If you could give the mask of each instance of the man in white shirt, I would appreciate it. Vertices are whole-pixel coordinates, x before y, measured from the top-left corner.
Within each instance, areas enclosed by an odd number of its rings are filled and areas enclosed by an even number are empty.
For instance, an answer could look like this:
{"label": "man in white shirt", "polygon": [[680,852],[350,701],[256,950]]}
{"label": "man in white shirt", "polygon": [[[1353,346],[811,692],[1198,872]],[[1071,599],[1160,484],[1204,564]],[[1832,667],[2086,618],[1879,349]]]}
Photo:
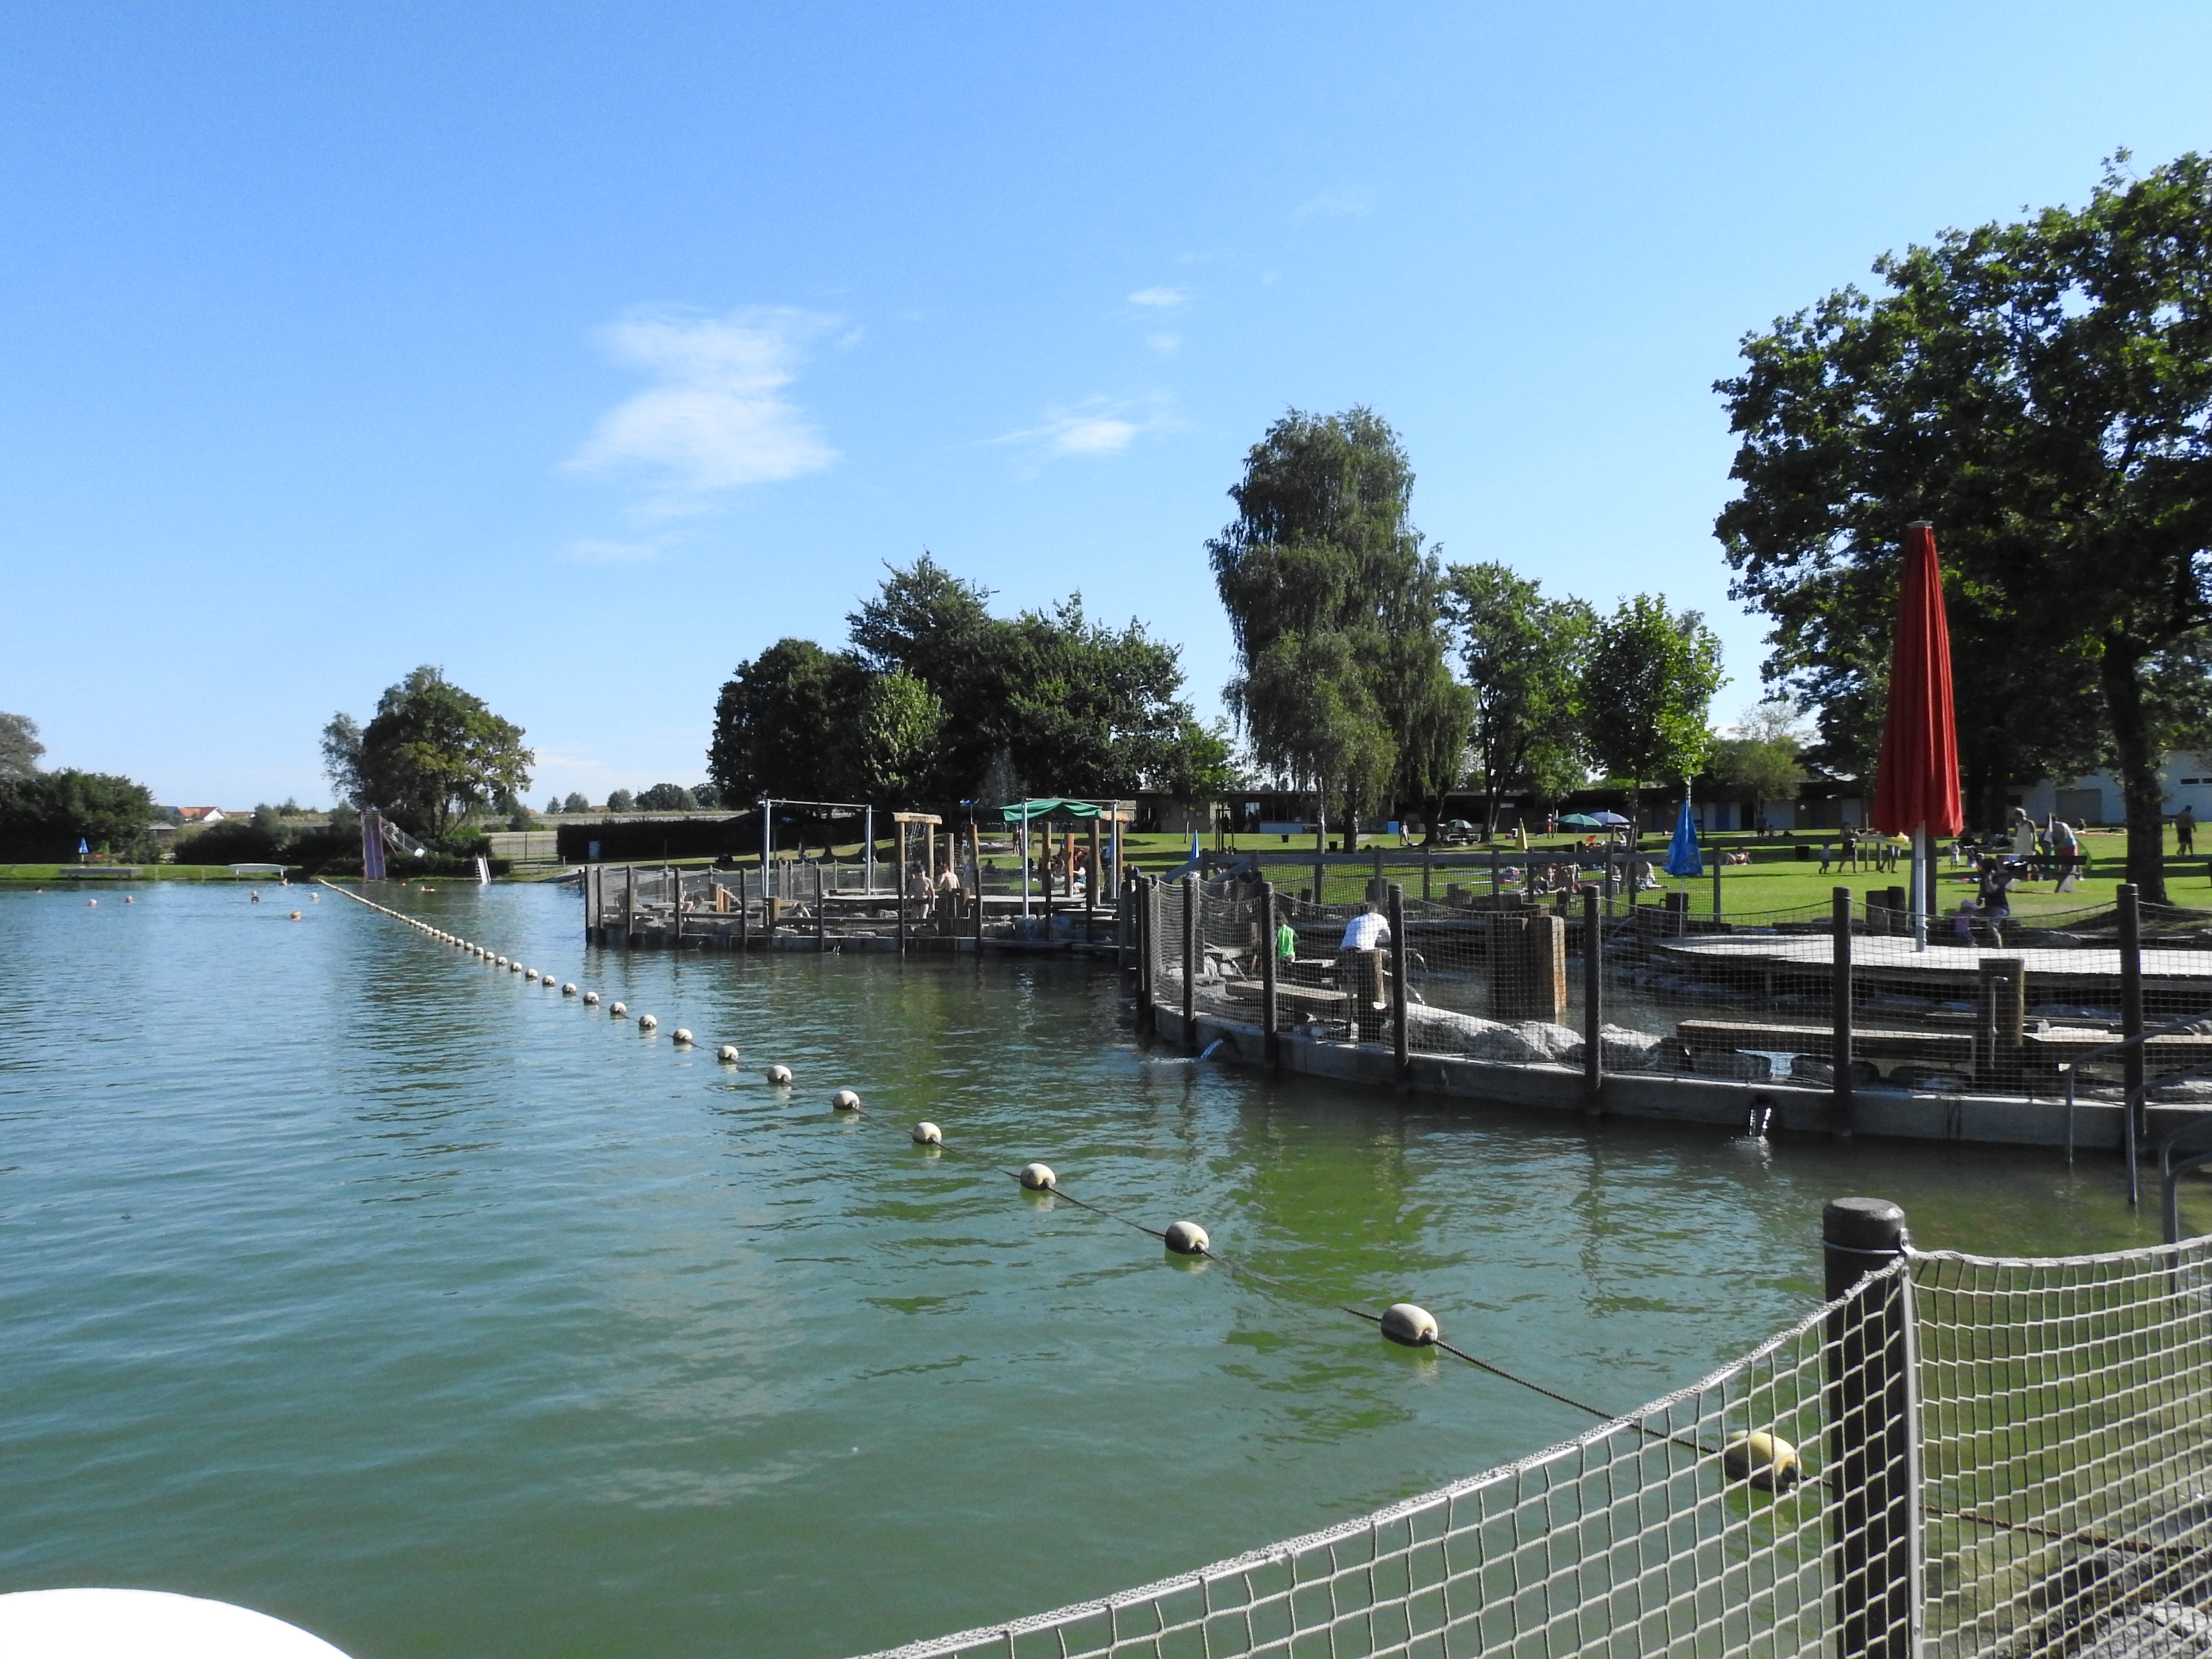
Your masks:
{"label": "man in white shirt", "polygon": [[1389,943],[1391,935],[1387,920],[1370,904],[1348,921],[1340,945],[1340,951],[1378,951]]}

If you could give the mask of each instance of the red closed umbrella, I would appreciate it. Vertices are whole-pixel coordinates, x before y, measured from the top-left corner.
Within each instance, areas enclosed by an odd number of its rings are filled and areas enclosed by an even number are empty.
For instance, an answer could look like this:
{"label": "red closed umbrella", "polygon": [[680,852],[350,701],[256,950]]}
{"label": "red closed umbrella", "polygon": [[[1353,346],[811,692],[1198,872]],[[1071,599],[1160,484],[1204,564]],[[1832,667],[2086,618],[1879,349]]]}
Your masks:
{"label": "red closed umbrella", "polygon": [[1958,769],[1948,627],[1932,526],[1923,520],[1909,527],[1900,583],[1885,726],[1871,817],[1874,827],[1886,833],[1913,837],[1916,935],[1923,943],[1927,910],[1929,837],[1957,836],[1964,823]]}

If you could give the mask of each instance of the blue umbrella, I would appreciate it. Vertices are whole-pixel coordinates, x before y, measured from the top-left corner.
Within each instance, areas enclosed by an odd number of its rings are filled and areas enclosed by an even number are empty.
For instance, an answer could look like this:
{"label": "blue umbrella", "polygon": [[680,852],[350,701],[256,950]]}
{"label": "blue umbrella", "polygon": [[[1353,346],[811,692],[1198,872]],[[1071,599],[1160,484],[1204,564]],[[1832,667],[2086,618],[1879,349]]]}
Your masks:
{"label": "blue umbrella", "polygon": [[1690,799],[1686,796],[1682,802],[1664,867],[1668,875],[1682,878],[1698,876],[1704,872]]}

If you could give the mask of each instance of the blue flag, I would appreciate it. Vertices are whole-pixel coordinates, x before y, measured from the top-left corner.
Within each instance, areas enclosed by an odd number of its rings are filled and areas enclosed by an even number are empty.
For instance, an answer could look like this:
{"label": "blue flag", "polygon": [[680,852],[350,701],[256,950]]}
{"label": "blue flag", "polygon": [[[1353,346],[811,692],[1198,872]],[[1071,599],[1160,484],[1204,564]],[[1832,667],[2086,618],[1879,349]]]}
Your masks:
{"label": "blue flag", "polygon": [[1686,795],[1682,801],[1676,827],[1669,848],[1665,869],[1669,875],[1680,878],[1698,876],[1703,873],[1701,856],[1690,801]]}

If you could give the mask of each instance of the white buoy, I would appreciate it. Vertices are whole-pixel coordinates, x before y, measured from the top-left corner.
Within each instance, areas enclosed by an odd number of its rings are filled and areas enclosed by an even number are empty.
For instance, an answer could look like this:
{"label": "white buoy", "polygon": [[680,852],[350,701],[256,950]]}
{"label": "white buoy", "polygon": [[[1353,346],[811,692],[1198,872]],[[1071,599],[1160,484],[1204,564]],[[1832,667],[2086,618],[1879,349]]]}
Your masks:
{"label": "white buoy", "polygon": [[789,1068],[781,1065],[772,1065],[765,1069],[764,1077],[771,1085],[778,1086],[788,1086],[793,1082],[793,1074]]}
{"label": "white buoy", "polygon": [[655,1016],[650,1013],[639,1015],[637,1021],[638,1027],[642,1031],[650,1032],[657,1029],[658,1021]]}
{"label": "white buoy", "polygon": [[942,1133],[939,1126],[933,1122],[924,1121],[915,1124],[911,1131],[911,1137],[915,1144],[927,1146],[942,1146]]}
{"label": "white buoy", "polygon": [[1440,1340],[1440,1328],[1435,1318],[1425,1310],[1414,1304],[1401,1303],[1393,1304],[1385,1310],[1381,1320],[1382,1334],[1387,1339],[1404,1346],[1431,1346]]}
{"label": "white buoy", "polygon": [[518,961],[509,963],[510,972],[523,972],[523,965]]}
{"label": "white buoy", "polygon": [[609,1011],[611,1017],[618,1018],[626,1017],[628,1011],[625,1005],[619,1000],[611,1005]]}
{"label": "white buoy", "polygon": [[600,1000],[599,994],[594,991],[587,991],[583,994],[583,1001],[585,1006],[598,1006]]}
{"label": "white buoy", "polygon": [[561,988],[562,994],[565,996],[573,997],[578,994],[578,988],[574,982],[564,982]]}
{"label": "white buoy", "polygon": [[861,1106],[860,1098],[856,1092],[849,1089],[841,1089],[833,1095],[830,1104],[836,1111],[858,1111]]}
{"label": "white buoy", "polygon": [[692,1032],[687,1028],[678,1027],[672,1034],[672,1040],[678,1046],[690,1046],[694,1040]]}
{"label": "white buoy", "polygon": [[1164,1242],[1167,1250],[1179,1255],[1198,1255],[1206,1254],[1210,1245],[1209,1237],[1205,1229],[1196,1224],[1186,1221],[1176,1221],[1165,1231]]}
{"label": "white buoy", "polygon": [[551,974],[549,972],[543,975],[541,978],[541,984],[544,989],[550,991],[556,988],[556,982]]}
{"label": "white buoy", "polygon": [[1024,1188],[1035,1191],[1049,1190],[1055,1183],[1055,1174],[1050,1167],[1040,1162],[1033,1162],[1024,1166],[1018,1172],[1018,1179]]}
{"label": "white buoy", "polygon": [[740,1059],[738,1048],[732,1044],[723,1044],[718,1048],[717,1060],[724,1064],[734,1064]]}
{"label": "white buoy", "polygon": [[495,958],[495,965],[501,968],[509,967],[508,959],[502,956]]}
{"label": "white buoy", "polygon": [[533,968],[526,968],[525,971],[526,978],[530,982],[535,982],[539,977],[538,970]]}
{"label": "white buoy", "polygon": [[1789,1490],[1802,1478],[1802,1468],[1795,1445],[1780,1437],[1764,1431],[1737,1435],[1727,1443],[1723,1451],[1723,1468],[1729,1479],[1747,1482],[1757,1490],[1775,1493]]}

